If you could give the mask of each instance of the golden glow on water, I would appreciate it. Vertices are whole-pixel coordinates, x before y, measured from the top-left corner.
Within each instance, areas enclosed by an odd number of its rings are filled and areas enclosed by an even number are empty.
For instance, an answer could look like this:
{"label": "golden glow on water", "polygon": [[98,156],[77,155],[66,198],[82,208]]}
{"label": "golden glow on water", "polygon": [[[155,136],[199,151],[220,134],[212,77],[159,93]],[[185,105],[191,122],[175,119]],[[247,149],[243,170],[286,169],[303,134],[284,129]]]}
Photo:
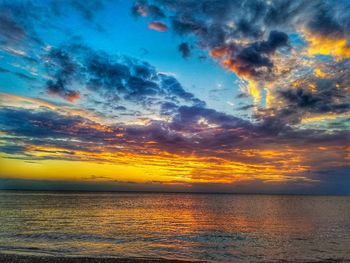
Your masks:
{"label": "golden glow on water", "polygon": [[57,255],[66,255],[171,258],[193,260],[205,260],[211,262],[244,262],[253,260],[278,261],[285,259],[294,261],[333,258],[347,258],[349,254],[347,243],[350,239],[348,222],[350,209],[347,197],[268,196],[254,195],[159,194],[119,193],[70,193],[20,192],[14,193],[0,192],[0,229],[1,233],[0,250],[15,251],[19,250],[23,253],[47,253]]}

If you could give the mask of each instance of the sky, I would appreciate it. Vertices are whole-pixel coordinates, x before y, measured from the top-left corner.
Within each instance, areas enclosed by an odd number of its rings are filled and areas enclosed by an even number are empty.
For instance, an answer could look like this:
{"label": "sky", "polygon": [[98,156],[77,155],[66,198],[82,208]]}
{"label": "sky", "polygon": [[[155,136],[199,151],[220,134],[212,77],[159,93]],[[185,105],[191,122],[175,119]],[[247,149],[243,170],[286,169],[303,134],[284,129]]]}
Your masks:
{"label": "sky", "polygon": [[0,189],[62,190],[153,191],[307,194],[350,194],[350,1],[262,0],[237,1],[229,0],[89,0],[84,2],[77,0],[0,0]]}

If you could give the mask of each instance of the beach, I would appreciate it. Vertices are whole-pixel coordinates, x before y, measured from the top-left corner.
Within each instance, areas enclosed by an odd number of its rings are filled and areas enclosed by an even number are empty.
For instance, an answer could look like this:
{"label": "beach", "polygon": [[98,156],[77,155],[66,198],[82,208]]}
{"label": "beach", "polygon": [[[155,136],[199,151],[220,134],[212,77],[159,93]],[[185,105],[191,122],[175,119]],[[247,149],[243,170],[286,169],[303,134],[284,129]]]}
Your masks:
{"label": "beach", "polygon": [[[150,258],[122,258],[100,257],[70,257],[42,256],[10,254],[4,254],[0,253],[0,262],[3,263],[203,263],[207,261],[188,261],[178,260]],[[320,263],[339,263],[350,262],[349,260],[345,259],[324,259],[326,260],[304,261],[295,261],[281,260],[276,262],[289,263],[287,262]],[[265,260],[260,262],[266,262]]]}
{"label": "beach", "polygon": [[0,262],[3,263],[123,263],[177,263],[194,262],[192,261],[188,261],[172,260],[162,259],[140,258],[119,258],[87,257],[66,257],[44,256],[23,255],[11,254],[0,254]]}

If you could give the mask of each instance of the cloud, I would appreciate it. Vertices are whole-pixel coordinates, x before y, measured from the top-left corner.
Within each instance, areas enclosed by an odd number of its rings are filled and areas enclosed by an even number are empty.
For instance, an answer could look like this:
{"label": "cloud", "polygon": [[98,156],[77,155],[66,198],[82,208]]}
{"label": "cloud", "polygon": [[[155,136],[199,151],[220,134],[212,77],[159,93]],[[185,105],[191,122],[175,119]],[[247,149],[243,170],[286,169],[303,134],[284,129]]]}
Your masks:
{"label": "cloud", "polygon": [[[260,185],[274,182],[311,183],[324,181],[324,174],[346,174],[349,160],[349,99],[350,94],[349,63],[349,26],[348,1],[268,1],[190,0],[186,1],[136,1],[132,9],[133,15],[145,17],[151,28],[162,32],[170,30],[181,37],[181,44],[176,47],[185,59],[198,49],[207,52],[224,68],[240,77],[241,98],[247,94],[254,96],[254,104],[242,104],[241,110],[251,109],[252,117],[245,119],[212,108],[182,85],[174,74],[161,72],[154,66],[144,61],[127,56],[109,54],[75,42],[50,46],[37,38],[37,33],[43,29],[41,25],[54,29],[57,21],[73,12],[84,19],[84,23],[96,23],[96,14],[107,6],[107,1],[91,1],[85,5],[74,1],[51,2],[47,7],[38,2],[27,1],[24,7],[6,0],[0,4],[0,27],[2,50],[8,55],[27,62],[35,55],[30,62],[40,69],[35,78],[44,77],[32,87],[39,96],[55,96],[72,103],[62,102],[55,104],[29,98],[14,99],[2,94],[3,103],[0,109],[0,135],[3,142],[0,148],[4,158],[27,160],[68,160],[150,167],[155,166],[178,178],[181,183],[191,179],[197,182],[233,183],[250,180],[252,184]],[[23,70],[13,71],[11,67],[0,68],[1,73],[11,73],[27,81],[34,80]],[[198,189],[204,189],[203,185],[197,185]],[[50,34],[63,29],[55,29]],[[75,107],[84,107],[80,111]]]}
{"label": "cloud", "polygon": [[320,92],[316,94],[312,94],[312,93],[299,88],[300,89],[281,91],[281,96],[286,102],[289,107],[295,107],[295,109],[305,109],[309,112],[316,113],[330,113],[328,112],[337,113],[341,113],[348,112],[350,108],[350,104],[346,102],[335,102],[334,98],[334,94],[330,93],[333,91],[327,92]]}
{"label": "cloud", "polygon": [[238,108],[238,110],[248,110],[254,108],[254,105],[252,104],[248,105],[245,105]]}
{"label": "cloud", "polygon": [[34,11],[42,11],[42,9],[32,2],[30,1],[23,3],[7,1],[2,1],[0,4],[0,38],[4,41],[15,45],[23,41],[28,40],[33,41],[38,44],[40,42],[34,29],[34,23],[39,20],[40,20],[40,16]]}
{"label": "cloud", "polygon": [[18,145],[4,145],[0,146],[0,152],[2,152],[8,154],[21,154],[25,152],[26,150],[24,146]]}
{"label": "cloud", "polygon": [[168,30],[167,24],[166,26],[164,23],[157,21],[152,21],[154,22],[150,22],[148,25],[149,28],[159,32],[164,32]]}
{"label": "cloud", "polygon": [[161,9],[158,6],[154,5],[150,5],[145,3],[145,1],[135,1],[135,2],[132,7],[132,14],[136,16],[140,16],[145,17],[150,16],[153,18],[157,19],[164,18],[165,16],[165,15]]}
{"label": "cloud", "polygon": [[2,15],[1,17],[0,15],[0,30],[1,36],[7,38],[5,39],[20,40],[24,37],[25,33],[22,27],[20,26],[13,20],[7,16],[6,15]]}
{"label": "cloud", "polygon": [[300,122],[308,118],[317,117],[319,122],[322,122],[322,115],[325,121],[330,114],[335,116],[341,116],[349,113],[350,107],[349,103],[350,93],[349,86],[350,80],[348,76],[348,68],[347,70],[348,61],[334,62],[325,62],[316,66],[316,70],[322,64],[322,74],[317,73],[311,74],[308,72],[302,73],[290,82],[281,80],[278,84],[279,87],[274,89],[270,94],[279,103],[275,103],[270,107],[278,117],[291,120],[291,124]]}
{"label": "cloud", "polygon": [[[62,115],[50,110],[45,110],[41,109],[29,111],[19,108],[4,108],[0,109],[0,118],[2,122],[1,129],[12,136],[26,137],[36,139],[39,144],[48,144],[53,143],[53,147],[63,147],[63,143],[61,139],[67,139],[67,150],[73,150],[77,147],[73,141],[76,140],[80,141],[79,147],[89,146],[91,141],[105,145],[108,148],[111,144],[120,145],[127,144],[130,151],[137,150],[141,147],[144,147],[148,141],[155,141],[157,149],[175,153],[184,149],[191,151],[198,151],[199,155],[202,147],[219,146],[223,141],[225,135],[226,144],[233,145],[244,134],[247,136],[252,135],[253,125],[244,120],[209,109],[198,106],[183,106],[179,107],[174,104],[167,107],[171,110],[172,122],[156,121],[152,121],[145,125],[124,124],[110,125],[103,125],[80,116],[68,116]],[[71,145],[68,141],[73,140]],[[194,138],[199,141],[195,143]],[[121,133],[123,136],[116,136]],[[214,150],[211,154],[216,154]]]}
{"label": "cloud", "polygon": [[13,45],[25,45],[29,43],[33,43],[36,45],[43,46],[44,42],[39,35],[39,30],[42,29],[42,25],[46,25],[43,27],[50,27],[57,30],[58,28],[55,24],[58,18],[61,18],[67,15],[69,7],[76,11],[83,17],[91,22],[97,11],[104,9],[107,1],[101,0],[93,0],[83,5],[79,1],[71,0],[55,1],[39,2],[30,0],[25,2],[5,1],[1,1],[0,6],[0,39]]}
{"label": "cloud", "polygon": [[271,31],[267,40],[253,43],[243,48],[234,45],[228,46],[221,46],[216,48],[211,51],[211,55],[215,58],[219,58],[221,62],[227,69],[231,70],[236,73],[240,76],[251,78],[257,78],[264,77],[264,74],[269,74],[273,66],[273,63],[269,57],[271,55],[275,53],[278,48],[288,46],[288,37],[285,33],[276,31]]}
{"label": "cloud", "polygon": [[224,128],[230,129],[229,128],[250,126],[249,122],[243,120],[239,118],[219,112],[215,110],[197,106],[182,106],[177,109],[177,113],[174,118],[172,124],[174,128],[181,129],[187,129],[191,130],[197,126],[203,125],[205,129],[209,126],[212,126]]}
{"label": "cloud", "polygon": [[182,106],[172,102],[162,103],[161,112],[167,116],[166,120],[151,120],[143,124],[127,123],[115,123],[105,124],[91,120],[86,116],[60,114],[53,109],[40,107],[30,110],[18,107],[1,107],[0,112],[0,130],[5,142],[0,149],[7,158],[35,161],[47,160],[78,161],[134,165],[150,169],[155,166],[167,171],[169,175],[190,177],[192,181],[229,183],[234,181],[241,182],[245,180],[259,180],[263,182],[276,181],[308,182],[314,178],[305,171],[337,169],[348,163],[348,147],[343,143],[350,139],[350,133],[345,131],[335,133],[310,129],[294,130],[280,122],[285,119],[277,116],[259,123],[254,123],[208,108],[203,105]]}
{"label": "cloud", "polygon": [[71,90],[65,88],[63,80],[57,80],[56,82],[50,81],[47,82],[47,93],[50,95],[55,96],[59,96],[63,98],[68,101],[73,102],[79,99],[80,97],[80,92]]}
{"label": "cloud", "polygon": [[346,20],[350,14],[345,11],[349,6],[349,3],[346,1],[340,1],[335,5],[329,1],[321,1],[315,4],[315,10],[312,15],[312,17],[307,20],[307,24],[308,30],[315,33],[319,35],[326,36],[334,39],[341,38],[345,35],[350,32]]}
{"label": "cloud", "polygon": [[118,106],[114,108],[117,110],[122,111],[128,110],[127,109],[127,108],[123,106]]}
{"label": "cloud", "polygon": [[57,8],[60,8],[60,4],[64,9],[64,5],[69,5],[78,11],[85,19],[89,21],[93,21],[94,17],[98,12],[99,11],[105,8],[105,6],[108,1],[109,0],[93,0],[83,3],[81,1],[77,0],[68,0],[66,1],[62,1],[59,3],[53,3],[54,6],[55,4],[56,11],[57,13]]}
{"label": "cloud", "polygon": [[53,74],[53,80],[48,80],[46,84],[46,90],[49,95],[55,96],[59,96],[63,98],[68,101],[73,102],[80,98],[80,93],[81,92],[69,89],[68,87],[73,84],[74,80],[78,78],[78,66],[73,62],[68,54],[64,51],[59,49],[52,49],[48,55],[49,60],[45,63],[49,74]]}
{"label": "cloud", "polygon": [[[347,110],[346,102],[338,98],[341,102],[336,102],[337,85],[343,87],[342,93],[347,97],[349,92],[344,85],[337,83],[337,79],[347,79],[340,73],[347,71],[350,47],[348,41],[350,32],[349,28],[349,1],[333,1],[324,0],[315,2],[311,1],[263,1],[255,0],[247,2],[207,0],[199,1],[151,1],[143,2],[143,6],[156,5],[165,15],[164,20],[170,21],[171,29],[187,41],[194,47],[206,51],[226,69],[233,72],[247,83],[243,90],[254,98],[254,112],[261,108],[264,103],[264,92],[266,96],[266,108],[282,108],[294,105],[290,100],[296,83],[301,82],[309,86],[299,87],[303,94],[296,106],[308,103],[300,101],[306,98],[310,84],[323,90],[317,94],[310,94],[311,103],[314,99],[319,101],[316,109],[312,107],[304,107],[299,113],[305,114],[319,112],[343,112]],[[331,88],[326,91],[321,80],[305,81],[306,77],[319,66],[325,63],[331,64],[327,73],[327,78]],[[331,94],[332,102],[327,101],[327,92]],[[281,98],[287,105],[280,105]],[[186,51],[183,45],[180,52]],[[326,106],[320,107],[324,101]],[[327,58],[318,56],[324,54]],[[289,111],[296,111],[292,107]],[[260,111],[261,114],[268,111]]]}
{"label": "cloud", "polygon": [[146,62],[129,57],[123,56],[112,56],[103,52],[98,52],[83,45],[78,45],[70,44],[50,50],[46,56],[46,62],[45,66],[48,74],[51,78],[46,84],[46,90],[51,95],[59,96],[69,101],[73,102],[78,99],[83,90],[97,94],[107,103],[111,106],[115,106],[116,102],[123,101],[140,104],[145,108],[158,108],[160,104],[167,102],[186,103],[201,105],[205,105],[205,103],[184,89],[174,76],[158,72],[155,67]]}
{"label": "cloud", "polygon": [[180,51],[181,53],[183,58],[187,59],[188,58],[191,56],[191,50],[189,45],[187,45],[189,44],[184,42],[182,43],[178,46],[179,53]]}
{"label": "cloud", "polygon": [[[52,142],[57,147],[62,147],[62,140],[52,141],[52,138],[62,138],[78,140],[80,147],[88,146],[93,141],[108,148],[112,145],[123,145],[127,143],[129,151],[138,151],[140,147],[146,147],[148,141],[154,141],[157,149],[168,152],[175,153],[179,151],[187,151],[201,155],[216,156],[221,155],[232,159],[232,151],[252,148],[257,149],[264,146],[267,141],[279,145],[287,145],[294,146],[300,143],[302,145],[322,143],[324,145],[328,143],[332,146],[340,145],[349,136],[349,132],[330,134],[324,132],[309,130],[296,131],[286,128],[281,124],[273,124],[272,121],[257,124],[211,109],[199,106],[178,106],[174,104],[168,103],[163,105],[163,111],[170,116],[170,121],[150,121],[146,125],[124,124],[106,125],[78,116],[65,116],[52,111],[42,109],[29,111],[19,108],[4,108],[0,109],[1,130],[13,136],[35,138],[45,144]],[[66,150],[74,149],[78,147],[72,142],[73,146],[69,146]],[[254,140],[254,145],[250,144]]]}

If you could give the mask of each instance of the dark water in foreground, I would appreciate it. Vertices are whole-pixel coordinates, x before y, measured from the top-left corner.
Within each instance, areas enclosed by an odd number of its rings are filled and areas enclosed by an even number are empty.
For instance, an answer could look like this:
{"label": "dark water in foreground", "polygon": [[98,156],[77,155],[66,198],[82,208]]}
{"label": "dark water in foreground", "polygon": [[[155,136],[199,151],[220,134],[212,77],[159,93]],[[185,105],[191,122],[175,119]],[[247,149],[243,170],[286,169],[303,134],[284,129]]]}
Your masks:
{"label": "dark water in foreground", "polygon": [[248,195],[182,194],[102,193],[0,192],[0,251],[5,252],[57,255],[107,256],[126,257],[160,257],[173,259],[204,260],[216,262],[249,262],[289,260],[298,261],[333,259],[350,259],[350,197],[272,196]]}

